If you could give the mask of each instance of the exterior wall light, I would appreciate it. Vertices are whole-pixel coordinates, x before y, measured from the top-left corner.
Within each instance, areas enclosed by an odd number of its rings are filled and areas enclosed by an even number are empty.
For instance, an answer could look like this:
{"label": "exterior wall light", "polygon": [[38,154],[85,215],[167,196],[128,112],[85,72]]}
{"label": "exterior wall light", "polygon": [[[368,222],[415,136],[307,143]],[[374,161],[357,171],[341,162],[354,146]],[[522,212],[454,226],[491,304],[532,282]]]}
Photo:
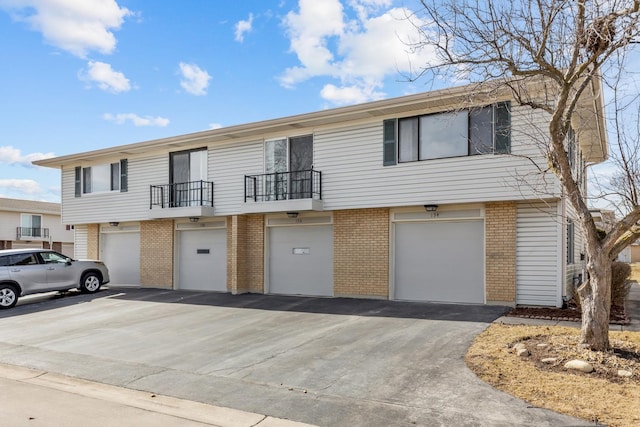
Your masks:
{"label": "exterior wall light", "polygon": [[119,226],[119,222],[115,221],[111,221],[113,222],[109,222],[109,225],[115,227]]}
{"label": "exterior wall light", "polygon": [[438,205],[434,204],[425,204],[424,207],[426,212],[436,212],[438,208]]}
{"label": "exterior wall light", "polygon": [[299,214],[298,212],[287,212],[287,217],[292,218],[297,218]]}
{"label": "exterior wall light", "polygon": [[189,221],[192,223],[197,223],[199,221],[199,217],[189,217]]}

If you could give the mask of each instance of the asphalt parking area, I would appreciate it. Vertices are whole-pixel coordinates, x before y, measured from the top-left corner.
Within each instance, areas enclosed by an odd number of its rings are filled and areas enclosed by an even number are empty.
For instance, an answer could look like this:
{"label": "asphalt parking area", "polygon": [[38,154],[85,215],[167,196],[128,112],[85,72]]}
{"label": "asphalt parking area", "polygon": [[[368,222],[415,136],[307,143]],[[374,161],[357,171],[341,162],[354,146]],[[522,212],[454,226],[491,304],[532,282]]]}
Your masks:
{"label": "asphalt parking area", "polygon": [[25,302],[13,309],[0,312],[0,362],[33,368],[104,383],[325,426],[458,425],[506,426],[517,425],[555,426],[588,424],[532,406],[483,384],[464,365],[463,356],[472,339],[505,311],[504,307],[393,302],[389,301],[250,295],[236,295],[151,289],[114,288],[92,295],[72,294],[62,298],[47,297]]}

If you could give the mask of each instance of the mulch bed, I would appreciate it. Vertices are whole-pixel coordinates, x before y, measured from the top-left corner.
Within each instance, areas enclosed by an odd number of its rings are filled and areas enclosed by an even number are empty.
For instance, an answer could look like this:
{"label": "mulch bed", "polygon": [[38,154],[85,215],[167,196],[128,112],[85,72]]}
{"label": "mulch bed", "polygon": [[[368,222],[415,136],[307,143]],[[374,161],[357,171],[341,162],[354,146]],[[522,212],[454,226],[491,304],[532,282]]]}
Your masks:
{"label": "mulch bed", "polygon": [[[504,315],[511,317],[527,318],[560,321],[570,321],[581,322],[581,311],[575,307],[561,308],[531,307],[516,307]],[[626,313],[624,307],[613,306],[610,315],[610,324],[627,325],[631,322]]]}

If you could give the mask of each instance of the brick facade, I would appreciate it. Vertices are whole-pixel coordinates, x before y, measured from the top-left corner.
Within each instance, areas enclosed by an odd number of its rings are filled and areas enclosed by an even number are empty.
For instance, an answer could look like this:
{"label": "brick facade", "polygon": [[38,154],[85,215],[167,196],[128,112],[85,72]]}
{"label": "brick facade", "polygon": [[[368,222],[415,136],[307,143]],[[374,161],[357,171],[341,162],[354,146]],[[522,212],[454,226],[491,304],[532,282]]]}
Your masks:
{"label": "brick facade", "polygon": [[236,294],[249,292],[258,293],[264,293],[264,215],[240,215],[231,217],[227,223],[227,288],[231,293]]}
{"label": "brick facade", "polygon": [[99,242],[99,224],[87,224],[87,258],[96,260],[100,259]]}
{"label": "brick facade", "polygon": [[485,243],[486,257],[486,303],[502,303],[514,305],[516,300],[516,224],[517,206],[515,202],[497,202],[485,204],[485,231],[486,239]]}
{"label": "brick facade", "polygon": [[359,296],[388,298],[389,284],[389,209],[384,208],[372,209],[342,210],[334,212],[334,296]]}
{"label": "brick facade", "polygon": [[174,232],[174,221],[170,219],[168,220],[141,221],[140,226],[140,286],[157,287],[172,289],[173,285]]}

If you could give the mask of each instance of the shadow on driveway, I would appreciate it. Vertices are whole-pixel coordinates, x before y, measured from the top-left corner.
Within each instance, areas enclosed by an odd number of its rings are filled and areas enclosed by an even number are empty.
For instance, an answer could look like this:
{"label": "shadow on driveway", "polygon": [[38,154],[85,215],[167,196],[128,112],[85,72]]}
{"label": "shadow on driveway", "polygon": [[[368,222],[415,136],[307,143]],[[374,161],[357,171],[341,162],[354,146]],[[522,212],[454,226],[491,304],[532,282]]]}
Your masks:
{"label": "shadow on driveway", "polygon": [[63,294],[50,293],[22,298],[14,309],[0,311],[0,318],[11,317],[85,303],[98,298],[103,298],[171,304],[185,304],[278,311],[378,317],[405,318],[453,321],[462,321],[490,323],[505,313],[510,307],[500,306],[393,301],[372,299],[311,297],[253,294],[234,295],[226,293],[155,289],[110,286],[97,293],[88,295],[73,291]]}
{"label": "shadow on driveway", "polygon": [[407,318],[437,320],[482,322],[490,323],[506,312],[510,308],[503,306],[469,305],[394,301],[370,299],[342,298],[331,298],[251,294],[234,295],[226,293],[129,288],[112,288],[111,292],[120,291],[109,298],[172,304],[188,304],[279,311],[378,317]]}

